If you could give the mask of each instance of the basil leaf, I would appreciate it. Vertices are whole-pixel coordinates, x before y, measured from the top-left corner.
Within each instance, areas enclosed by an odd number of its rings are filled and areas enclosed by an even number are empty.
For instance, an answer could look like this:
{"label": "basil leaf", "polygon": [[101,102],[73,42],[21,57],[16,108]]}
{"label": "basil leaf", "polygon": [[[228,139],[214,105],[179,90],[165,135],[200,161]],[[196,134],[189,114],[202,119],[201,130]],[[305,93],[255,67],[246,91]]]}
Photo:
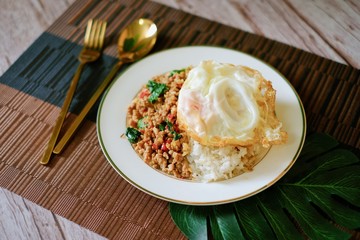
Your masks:
{"label": "basil leaf", "polygon": [[173,125],[170,121],[166,120],[164,121],[159,125],[159,129],[162,131],[166,129],[166,125],[167,126],[169,131],[173,131]]}
{"label": "basil leaf", "polygon": [[184,69],[176,70],[172,70],[170,73],[169,77],[174,76],[172,75],[177,74],[185,71],[185,67]]}
{"label": "basil leaf", "polygon": [[167,127],[171,134],[174,135],[174,140],[177,140],[181,138],[182,136],[182,135],[178,133],[173,129],[173,124],[168,120],[166,120],[159,125],[159,129],[162,131],[164,131],[166,128]]}
{"label": "basil leaf", "polygon": [[175,131],[172,131],[172,133],[174,136],[174,140],[177,140],[181,138],[183,136]]}
{"label": "basil leaf", "polygon": [[166,120],[165,121],[165,122],[168,127],[169,131],[172,131],[173,127],[173,125],[170,121]]}
{"label": "basil leaf", "polygon": [[162,122],[159,126],[160,131],[164,131],[166,126],[166,123],[164,122]]}
{"label": "basil leaf", "polygon": [[154,81],[150,80],[147,85],[147,87],[150,91],[151,94],[149,98],[148,99],[150,103],[154,103],[158,98],[159,97],[165,93],[168,89],[167,85],[166,84],[158,83]]}
{"label": "basil leaf", "polygon": [[141,134],[138,130],[134,128],[128,127],[125,134],[128,139],[130,143],[137,143]]}
{"label": "basil leaf", "polygon": [[146,122],[143,121],[148,117],[146,116],[138,120],[137,125],[138,129],[143,129],[147,126]]}

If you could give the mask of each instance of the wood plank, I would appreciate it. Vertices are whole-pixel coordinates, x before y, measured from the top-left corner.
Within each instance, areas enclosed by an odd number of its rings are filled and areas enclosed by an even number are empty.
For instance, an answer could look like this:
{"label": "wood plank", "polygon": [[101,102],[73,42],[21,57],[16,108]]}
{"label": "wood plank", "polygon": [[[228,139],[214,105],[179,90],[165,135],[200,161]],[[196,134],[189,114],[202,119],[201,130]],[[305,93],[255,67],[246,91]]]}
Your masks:
{"label": "wood plank", "polygon": [[9,66],[31,45],[33,41],[53,23],[75,0],[60,0],[55,2],[51,0],[33,0],[29,1],[2,1],[0,11],[0,37],[1,41],[0,48],[0,74],[4,73]]}
{"label": "wood plank", "polygon": [[[293,0],[289,0],[289,4],[299,16],[311,26],[328,44],[335,51],[348,63],[348,64],[360,69],[360,63],[358,53],[360,53],[360,33],[359,29],[360,19],[360,14],[356,13],[353,9],[347,5],[345,1],[335,1],[330,5],[326,1],[318,0],[312,2],[308,1]],[[360,5],[359,0],[355,4]]]}
{"label": "wood plank", "polygon": [[100,240],[105,238],[84,228],[41,207],[5,189],[0,188],[0,233],[1,239],[9,239],[13,240],[22,239],[79,239]]}
{"label": "wood plank", "polygon": [[342,63],[349,64],[360,69],[360,47],[359,32],[360,15],[358,12],[360,5],[359,1],[318,0],[314,1],[291,0],[285,1],[256,1],[250,0],[222,1],[220,5],[217,0],[178,1],[174,0],[154,0],[154,1],[209,19],[213,20],[278,41],[311,52],[323,57]]}

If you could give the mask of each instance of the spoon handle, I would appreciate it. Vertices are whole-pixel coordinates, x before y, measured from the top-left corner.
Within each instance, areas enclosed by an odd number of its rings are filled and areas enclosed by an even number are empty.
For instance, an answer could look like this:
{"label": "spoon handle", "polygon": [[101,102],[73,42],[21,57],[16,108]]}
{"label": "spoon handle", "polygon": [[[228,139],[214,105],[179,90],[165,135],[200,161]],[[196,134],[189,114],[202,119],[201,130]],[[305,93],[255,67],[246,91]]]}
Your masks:
{"label": "spoon handle", "polygon": [[122,65],[123,65],[123,61],[119,61],[112,69],[110,72],[87,103],[78,116],[76,117],[74,121],[55,147],[53,151],[53,153],[57,154],[61,153],[63,149],[84,120],[86,116],[93,106],[97,101],[102,94],[113,79]]}
{"label": "spoon handle", "polygon": [[76,89],[78,81],[79,81],[81,74],[85,64],[84,63],[80,63],[74,76],[70,84],[70,86],[68,90],[63,104],[60,112],[58,116],[49,141],[42,158],[39,162],[44,165],[48,163],[50,159],[55,145],[65,119],[69,108]]}

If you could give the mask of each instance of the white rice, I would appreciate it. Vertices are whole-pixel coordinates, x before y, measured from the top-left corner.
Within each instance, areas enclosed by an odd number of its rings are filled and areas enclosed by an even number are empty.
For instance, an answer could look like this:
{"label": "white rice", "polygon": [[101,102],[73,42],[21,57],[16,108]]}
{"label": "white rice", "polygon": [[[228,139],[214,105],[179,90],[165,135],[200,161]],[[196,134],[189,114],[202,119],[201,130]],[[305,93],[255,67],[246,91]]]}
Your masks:
{"label": "white rice", "polygon": [[206,182],[217,181],[231,178],[241,172],[244,168],[241,158],[245,156],[247,152],[247,148],[236,148],[232,146],[221,147],[216,147],[204,146],[200,144],[192,139],[191,138],[189,143],[191,148],[191,152],[187,157],[189,163],[192,170],[192,178],[199,181]]}

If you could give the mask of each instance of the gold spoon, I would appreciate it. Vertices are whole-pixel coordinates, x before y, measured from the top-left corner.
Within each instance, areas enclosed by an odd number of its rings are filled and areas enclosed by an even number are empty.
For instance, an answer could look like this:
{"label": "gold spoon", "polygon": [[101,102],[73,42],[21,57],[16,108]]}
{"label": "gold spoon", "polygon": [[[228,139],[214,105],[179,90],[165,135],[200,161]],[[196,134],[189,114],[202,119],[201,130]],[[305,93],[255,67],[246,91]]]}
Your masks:
{"label": "gold spoon", "polygon": [[118,42],[118,55],[119,59],[118,63],[114,66],[108,75],[102,83],[80,113],[76,118],[64,135],[55,147],[53,153],[57,154],[61,153],[61,152],[69,140],[73,135],[80,125],[90,110],[105,90],[109,84],[113,79],[120,68],[124,63],[130,63],[138,60],[148,54],[155,44],[157,36],[157,26],[151,20],[142,18],[134,21],[126,28],[123,31],[120,35]]}

